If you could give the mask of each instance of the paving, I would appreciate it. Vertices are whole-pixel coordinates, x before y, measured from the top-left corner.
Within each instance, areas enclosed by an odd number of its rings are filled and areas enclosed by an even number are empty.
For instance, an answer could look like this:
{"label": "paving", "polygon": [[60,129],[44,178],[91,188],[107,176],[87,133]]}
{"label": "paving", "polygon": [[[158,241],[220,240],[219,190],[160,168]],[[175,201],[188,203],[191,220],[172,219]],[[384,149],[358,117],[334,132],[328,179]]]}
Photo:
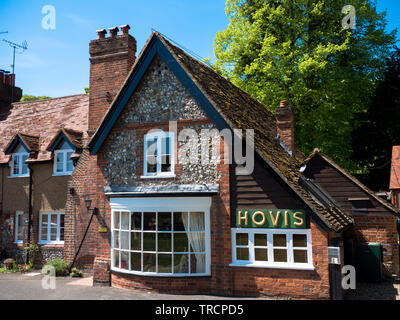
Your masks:
{"label": "paving", "polygon": [[400,278],[394,278],[392,279],[386,279],[379,283],[364,283],[358,282],[356,285],[356,290],[349,290],[346,292],[345,299],[348,300],[400,300]]}
{"label": "paving", "polygon": [[[92,277],[86,276],[83,278],[57,277],[55,283],[55,289],[45,289],[42,285],[43,275],[38,272],[33,272],[25,274],[17,273],[0,274],[0,300],[237,300],[238,298],[216,296],[210,295],[182,295],[162,294],[150,292],[126,290],[110,287],[92,287]],[[48,281],[44,281],[46,288],[52,284]],[[247,300],[255,300],[251,298],[244,298]],[[262,300],[267,298],[256,298]]]}

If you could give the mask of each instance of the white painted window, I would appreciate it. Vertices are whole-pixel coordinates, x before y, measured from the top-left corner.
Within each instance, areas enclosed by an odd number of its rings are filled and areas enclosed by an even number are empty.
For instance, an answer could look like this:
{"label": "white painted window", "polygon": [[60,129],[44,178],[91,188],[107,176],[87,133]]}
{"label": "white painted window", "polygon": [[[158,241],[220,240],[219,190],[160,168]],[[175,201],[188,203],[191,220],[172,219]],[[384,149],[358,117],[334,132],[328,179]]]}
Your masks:
{"label": "white painted window", "polygon": [[139,198],[137,199],[112,199],[111,203],[112,211],[112,250],[111,254],[113,270],[126,273],[153,276],[169,276],[173,277],[210,275],[210,232],[209,211],[212,201],[208,198]]}
{"label": "white painted window", "polygon": [[174,177],[174,148],[175,142],[174,137],[174,133],[170,132],[158,131],[145,135],[144,140],[144,178],[149,177]]}
{"label": "white painted window", "polygon": [[29,156],[29,154],[26,150],[26,149],[21,146],[16,150],[16,152],[12,154],[10,165],[11,167],[11,177],[24,177],[29,176],[29,170],[28,165],[26,162]]}
{"label": "white painted window", "polygon": [[40,219],[39,223],[40,227],[39,232],[39,244],[64,244],[64,212],[44,212],[40,214]]}
{"label": "white painted window", "polygon": [[310,230],[302,230],[264,229],[242,229],[236,228],[232,230],[232,255],[233,261],[231,266],[239,266],[269,268],[296,269],[313,270],[312,255],[311,234]]}
{"label": "white painted window", "polygon": [[72,161],[71,156],[74,152],[74,150],[70,148],[68,144],[65,141],[62,146],[57,150],[54,153],[54,167],[53,174],[56,175],[69,175],[73,172],[74,168],[73,159]]}
{"label": "white painted window", "polygon": [[24,222],[24,212],[22,212],[18,211],[17,213],[16,211],[15,222],[15,243],[22,243],[23,241]]}

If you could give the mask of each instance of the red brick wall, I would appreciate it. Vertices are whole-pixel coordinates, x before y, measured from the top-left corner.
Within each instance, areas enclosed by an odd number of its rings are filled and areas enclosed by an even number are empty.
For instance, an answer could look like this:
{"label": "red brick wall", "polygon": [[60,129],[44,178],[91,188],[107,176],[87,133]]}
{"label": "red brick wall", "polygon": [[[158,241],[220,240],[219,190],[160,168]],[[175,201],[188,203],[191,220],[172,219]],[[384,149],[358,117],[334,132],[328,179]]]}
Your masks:
{"label": "red brick wall", "polygon": [[136,41],[131,35],[120,35],[115,38],[106,38],[91,41],[90,46],[91,63],[90,70],[90,86],[89,109],[89,133],[93,134],[101,122],[113,99],[122,87],[125,80],[135,61],[136,47]]}
{"label": "red brick wall", "polygon": [[369,215],[367,216],[354,216],[354,221],[355,219],[353,235],[358,242],[377,242],[382,244],[384,250],[383,254],[384,260],[384,266],[386,274],[399,273],[399,253],[398,236],[396,226],[396,217],[389,215],[373,216]]}

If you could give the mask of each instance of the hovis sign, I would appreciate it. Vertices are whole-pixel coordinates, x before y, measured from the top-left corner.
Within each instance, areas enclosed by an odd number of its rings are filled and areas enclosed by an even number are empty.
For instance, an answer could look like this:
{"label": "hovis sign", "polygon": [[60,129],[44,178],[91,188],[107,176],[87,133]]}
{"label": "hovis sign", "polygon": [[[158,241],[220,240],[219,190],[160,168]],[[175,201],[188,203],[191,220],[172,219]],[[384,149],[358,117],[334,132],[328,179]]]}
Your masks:
{"label": "hovis sign", "polygon": [[304,210],[287,210],[283,209],[275,210],[245,210],[237,210],[237,217],[236,224],[238,228],[269,228],[292,229],[306,229],[306,215]]}

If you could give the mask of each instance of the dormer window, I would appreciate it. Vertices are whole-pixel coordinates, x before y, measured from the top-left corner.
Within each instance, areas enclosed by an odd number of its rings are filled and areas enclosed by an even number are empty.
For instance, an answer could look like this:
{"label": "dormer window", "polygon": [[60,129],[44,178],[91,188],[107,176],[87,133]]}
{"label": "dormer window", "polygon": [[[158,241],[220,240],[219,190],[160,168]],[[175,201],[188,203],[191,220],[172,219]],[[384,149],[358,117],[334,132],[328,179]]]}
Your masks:
{"label": "dormer window", "polygon": [[74,152],[74,151],[67,142],[64,142],[60,147],[59,149],[54,151],[54,175],[68,175],[72,174],[74,168],[73,159],[72,161],[71,156]]}
{"label": "dormer window", "polygon": [[145,135],[144,140],[144,174],[143,178],[150,178],[148,177],[159,178],[174,177],[174,134],[171,132],[158,131]]}
{"label": "dormer window", "polygon": [[21,144],[15,151],[12,155],[10,164],[11,170],[11,177],[24,177],[29,176],[29,170],[28,165],[26,162],[27,158],[28,160],[29,154],[28,152]]}

